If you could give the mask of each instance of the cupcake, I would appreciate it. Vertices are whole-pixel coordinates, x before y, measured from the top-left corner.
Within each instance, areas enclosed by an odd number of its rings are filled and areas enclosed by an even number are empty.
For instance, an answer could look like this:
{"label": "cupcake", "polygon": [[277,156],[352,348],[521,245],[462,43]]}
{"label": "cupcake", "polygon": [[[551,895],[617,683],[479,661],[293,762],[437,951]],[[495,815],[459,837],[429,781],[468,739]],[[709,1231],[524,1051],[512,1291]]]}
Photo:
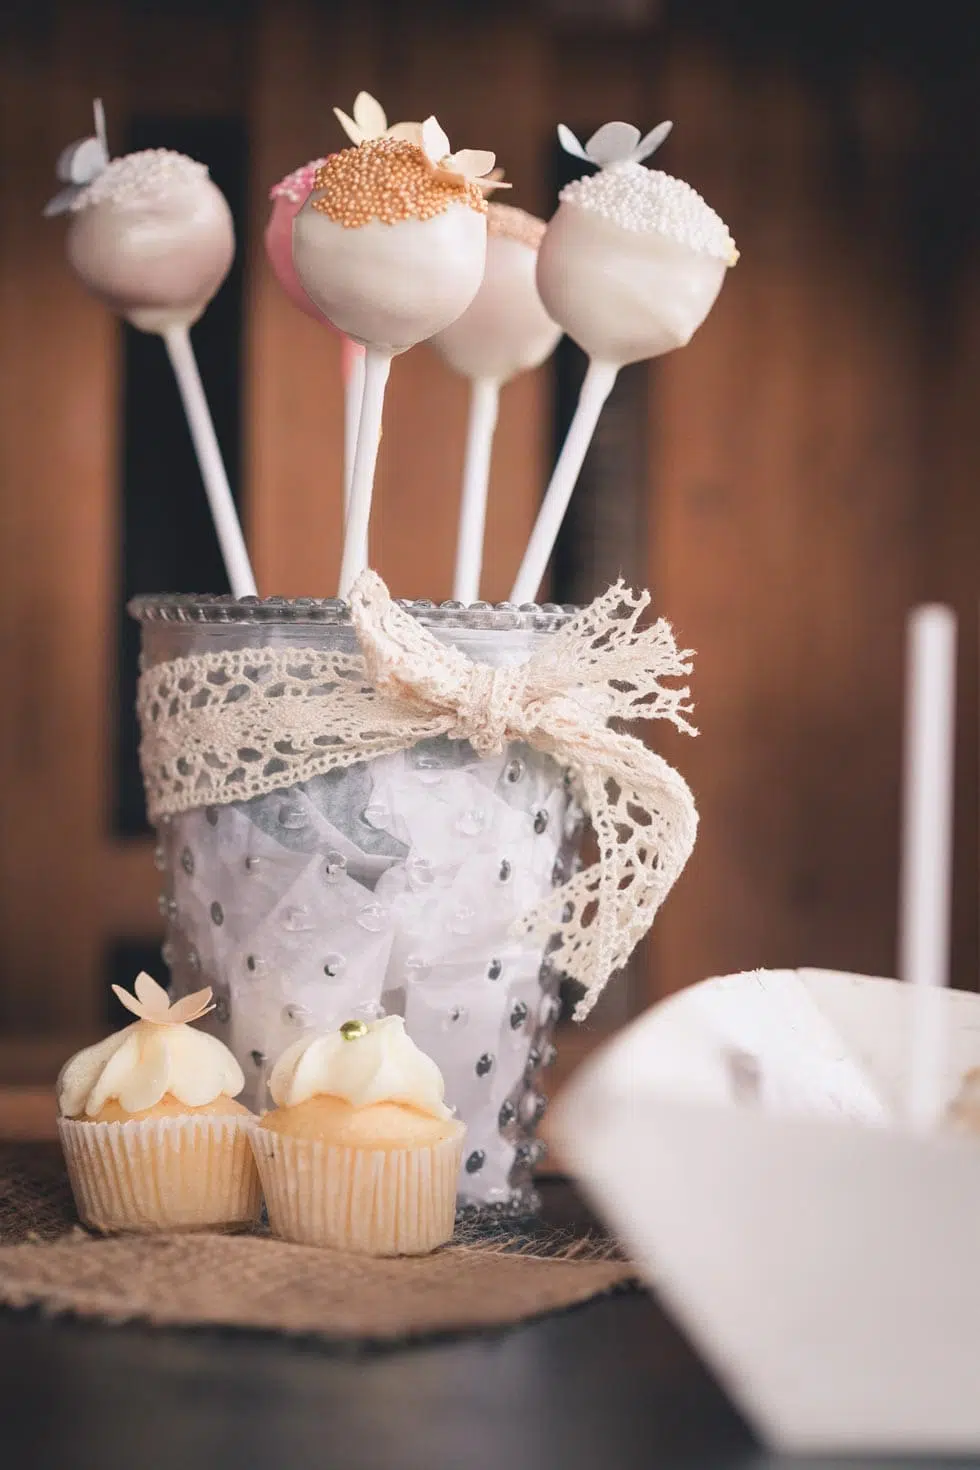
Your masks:
{"label": "cupcake", "polygon": [[376,1022],[348,1021],[337,1032],[305,1035],[283,1054],[272,1071],[269,1086],[275,1106],[252,1130],[252,1140],[273,1233],[293,1241],[380,1256],[427,1253],[450,1239],[454,1227],[456,1183],[465,1131],[444,1102],[444,1083],[438,1067],[406,1035],[402,1017],[390,1016]]}
{"label": "cupcake", "polygon": [[135,996],[114,985],[116,996],[140,1020],[71,1058],[58,1078],[59,1134],[80,1219],[96,1230],[185,1230],[241,1226],[259,1215],[260,1192],[248,1135],[250,1113],[234,1099],[244,1086],[243,1073],[231,1053],[219,1040],[188,1025],[211,1009],[210,987],[169,1005],[167,993],[144,972],[135,980]]}
{"label": "cupcake", "polygon": [[660,355],[687,344],[712,307],[728,269],[739,256],[726,224],[688,183],[642,164],[667,136],[671,125],[665,122],[643,138],[633,125],[615,122],[598,129],[584,148],[563,124],[558,132],[564,150],[598,167],[600,171],[571,182],[561,191],[559,209],[549,224],[538,253],[537,284],[546,310],[592,359],[622,365]]}

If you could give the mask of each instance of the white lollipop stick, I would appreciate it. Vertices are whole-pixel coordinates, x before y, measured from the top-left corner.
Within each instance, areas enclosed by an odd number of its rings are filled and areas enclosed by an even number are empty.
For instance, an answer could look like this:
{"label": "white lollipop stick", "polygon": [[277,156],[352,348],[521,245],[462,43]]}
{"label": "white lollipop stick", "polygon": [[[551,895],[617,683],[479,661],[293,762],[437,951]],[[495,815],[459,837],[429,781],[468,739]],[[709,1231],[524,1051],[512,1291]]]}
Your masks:
{"label": "white lollipop stick", "polygon": [[347,597],[356,578],[368,565],[368,535],[374,476],[380,439],[385,390],[391,363],[391,352],[369,346],[366,350],[363,395],[352,480],[349,510],[346,522],[339,588],[339,597]]}
{"label": "white lollipop stick", "polygon": [[187,326],[176,326],[165,330],[162,334],[175,375],[190,430],[232,594],[237,598],[257,595],[257,588],[196,361]]}
{"label": "white lollipop stick", "polygon": [[510,597],[511,601],[518,604],[533,601],[542,581],[603,406],[615,382],[619,369],[618,365],[592,359],[589,363],[573,418],[553,473]]}
{"label": "white lollipop stick", "polygon": [[[345,525],[349,512],[354,466],[364,389],[365,369],[365,354],[360,351],[352,351],[344,364],[344,513]],[[349,350],[347,342],[344,346],[345,355]]]}
{"label": "white lollipop stick", "polygon": [[934,1127],[941,1111],[945,1045],[941,989],[948,983],[953,792],[956,620],[950,608],[926,605],[913,612],[909,621],[903,790],[903,835],[900,921],[900,977],[914,986],[906,1106],[909,1125],[919,1131]]}
{"label": "white lollipop stick", "polygon": [[490,463],[499,403],[499,384],[495,379],[481,378],[472,381],[453,591],[453,598],[466,604],[478,601],[482,565]]}

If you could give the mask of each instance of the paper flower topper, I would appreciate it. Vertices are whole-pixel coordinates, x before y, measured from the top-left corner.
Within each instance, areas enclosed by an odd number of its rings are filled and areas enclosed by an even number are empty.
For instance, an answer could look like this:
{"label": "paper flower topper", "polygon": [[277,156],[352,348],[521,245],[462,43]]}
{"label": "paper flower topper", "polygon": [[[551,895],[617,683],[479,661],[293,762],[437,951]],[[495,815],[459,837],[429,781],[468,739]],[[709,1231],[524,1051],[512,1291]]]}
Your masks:
{"label": "paper flower topper", "polygon": [[145,972],[141,972],[134,983],[135,996],[131,995],[118,985],[112,984],[112,990],[123,1005],[132,1013],[144,1021],[156,1025],[179,1025],[198,1019],[213,1009],[212,998],[212,989],[208,987],[184,997],[171,1005],[166,991]]}
{"label": "paper flower topper", "polygon": [[333,111],[350,140],[357,146],[364,142],[386,137],[419,143],[423,124],[409,121],[395,124],[389,127],[384,109],[374,97],[362,90],[355,98],[352,117],[335,106]]}
{"label": "paper flower topper", "polygon": [[72,143],[62,150],[56,165],[56,178],[66,186],[48,202],[43,211],[44,217],[51,217],[68,211],[73,201],[108,165],[110,160],[104,111],[101,99],[94,99],[93,106],[95,135]]}
{"label": "paper flower topper", "polygon": [[435,176],[453,182],[471,182],[486,190],[511,186],[502,182],[502,171],[495,168],[495,154],[484,150],[462,150],[452,154],[448,136],[435,117],[431,116],[423,123],[407,121],[388,126],[386,114],[376,99],[362,90],[355,99],[352,118],[336,106],[334,112],[351,141],[357,146],[364,142],[387,138],[410,142],[421,148]]}
{"label": "paper flower topper", "polygon": [[448,181],[473,183],[485,190],[512,187],[500,178],[501,171],[495,169],[496,157],[494,153],[486,150],[464,149],[452,154],[448,136],[435,117],[431,115],[421,126],[418,142],[430,165],[435,176]]}
{"label": "paper flower topper", "polygon": [[565,124],[559,124],[557,130],[560,143],[567,153],[597,166],[603,170],[620,167],[632,163],[641,163],[652,155],[667,138],[673,125],[669,120],[662,123],[642,137],[639,129],[630,124],[614,121],[601,126],[588,140],[584,147]]}

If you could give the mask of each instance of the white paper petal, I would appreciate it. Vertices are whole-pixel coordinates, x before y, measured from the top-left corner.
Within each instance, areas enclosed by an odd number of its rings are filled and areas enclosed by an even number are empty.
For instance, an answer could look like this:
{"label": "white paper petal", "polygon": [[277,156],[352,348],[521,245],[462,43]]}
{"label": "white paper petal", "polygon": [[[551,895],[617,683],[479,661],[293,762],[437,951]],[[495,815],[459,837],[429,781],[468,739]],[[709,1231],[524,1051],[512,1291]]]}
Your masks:
{"label": "white paper petal", "polygon": [[414,121],[404,121],[392,125],[387,131],[386,136],[392,139],[411,142],[417,146],[422,146],[422,123]]}
{"label": "white paper petal", "polygon": [[672,121],[664,121],[645,135],[633,151],[631,155],[632,161],[641,162],[652,155],[661,145],[672,130],[673,125]]}
{"label": "white paper petal", "polygon": [[496,159],[494,152],[483,150],[462,149],[445,160],[445,166],[452,168],[467,178],[478,179],[490,173],[494,166]]}
{"label": "white paper petal", "polygon": [[110,157],[108,142],[107,128],[103,103],[101,98],[95,98],[93,102],[93,113],[96,137],[104,153],[107,163]]}
{"label": "white paper petal", "polygon": [[421,138],[421,145],[426,155],[433,164],[437,164],[449,154],[450,150],[449,138],[434,116],[430,116],[422,123]]}
{"label": "white paper petal", "polygon": [[167,1022],[173,1025],[186,1023],[199,1018],[216,1007],[211,1004],[213,992],[210,986],[203,989],[181,998],[170,1007],[166,1017]]}
{"label": "white paper petal", "polygon": [[114,982],[110,987],[123,1006],[133,1014],[142,1019],[144,1015],[144,1008],[141,1002]]}
{"label": "white paper petal", "polygon": [[106,166],[108,159],[99,140],[94,137],[87,137],[72,142],[63,149],[58,157],[55,169],[56,176],[60,182],[81,185],[91,182]]}
{"label": "white paper petal", "polygon": [[591,136],[586,145],[586,152],[591,161],[603,167],[629,159],[640,140],[640,130],[633,125],[621,122],[609,122],[601,127]]}
{"label": "white paper petal", "polygon": [[54,217],[69,210],[73,201],[81,191],[79,187],[74,185],[70,185],[60,191],[48,201],[42,212],[44,218]]}
{"label": "white paper petal", "polygon": [[379,102],[370,94],[362,90],[356,97],[353,108],[353,114],[355,122],[366,138],[371,139],[383,136],[387,128],[387,121],[385,113]]}
{"label": "white paper petal", "polygon": [[569,128],[563,123],[559,123],[557,129],[558,137],[562,147],[566,152],[587,162],[591,162],[591,160],[579,141]]}
{"label": "white paper petal", "polygon": [[364,141],[364,135],[354,120],[339,108],[333,107],[334,113],[351,142],[356,146]]}
{"label": "white paper petal", "polygon": [[135,981],[134,990],[137,998],[148,1015],[164,1015],[169,1009],[169,998],[166,990],[162,987],[146,972],[140,972]]}

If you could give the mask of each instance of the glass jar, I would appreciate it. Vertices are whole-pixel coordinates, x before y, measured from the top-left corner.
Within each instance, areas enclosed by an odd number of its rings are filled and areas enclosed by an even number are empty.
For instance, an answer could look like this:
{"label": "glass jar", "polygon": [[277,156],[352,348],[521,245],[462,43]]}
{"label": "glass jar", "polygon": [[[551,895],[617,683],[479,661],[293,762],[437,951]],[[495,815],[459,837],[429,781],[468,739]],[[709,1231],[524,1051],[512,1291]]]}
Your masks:
{"label": "glass jar", "polygon": [[[158,828],[157,862],[162,874],[161,910],[167,929],[164,951],[174,997],[210,984],[217,1004],[207,1024],[234,1052],[247,1077],[242,1100],[256,1111],[270,1106],[266,1082],[277,1057],[306,1029],[334,1029],[347,1019],[401,1014],[409,1034],[444,1073],[447,1100],[468,1129],[457,1194],[461,1210],[521,1215],[537,1207],[530,1174],[544,1148],[535,1135],[545,1105],[539,1075],[553,1059],[560,984],[538,942],[513,937],[514,921],[577,868],[582,817],[565,773],[550,757],[516,742],[497,757],[480,758],[468,743],[442,738],[248,800],[163,818]],[[248,647],[357,652],[347,605],[337,601],[163,597],[136,598],[129,609],[141,625],[144,668],[176,658]],[[401,603],[438,638],[476,660],[499,668],[525,659],[572,615],[571,608]]]}

